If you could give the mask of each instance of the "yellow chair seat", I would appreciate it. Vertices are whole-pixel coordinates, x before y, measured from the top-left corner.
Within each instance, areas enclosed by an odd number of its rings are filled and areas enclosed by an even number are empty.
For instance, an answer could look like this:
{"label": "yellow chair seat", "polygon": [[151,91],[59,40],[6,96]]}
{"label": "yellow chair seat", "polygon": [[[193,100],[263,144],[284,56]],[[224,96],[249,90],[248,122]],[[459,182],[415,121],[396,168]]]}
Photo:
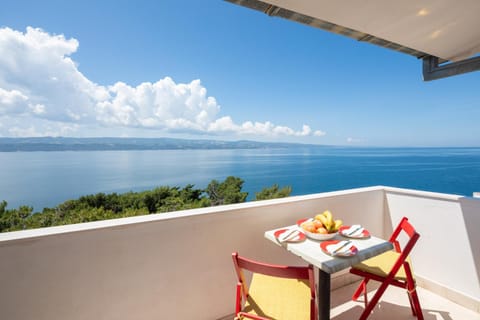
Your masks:
{"label": "yellow chair seat", "polygon": [[[393,251],[387,251],[387,252],[369,259],[365,260],[360,263],[353,266],[353,268],[373,274],[384,277],[386,277],[399,257],[400,253]],[[402,265],[394,278],[396,280],[406,281],[406,275],[404,267]],[[409,257],[405,260],[411,265]]]}
{"label": "yellow chair seat", "polygon": [[249,296],[242,311],[271,319],[280,320],[295,320],[310,319],[310,288],[307,280],[288,279],[269,276],[255,273],[253,275],[249,290]]}

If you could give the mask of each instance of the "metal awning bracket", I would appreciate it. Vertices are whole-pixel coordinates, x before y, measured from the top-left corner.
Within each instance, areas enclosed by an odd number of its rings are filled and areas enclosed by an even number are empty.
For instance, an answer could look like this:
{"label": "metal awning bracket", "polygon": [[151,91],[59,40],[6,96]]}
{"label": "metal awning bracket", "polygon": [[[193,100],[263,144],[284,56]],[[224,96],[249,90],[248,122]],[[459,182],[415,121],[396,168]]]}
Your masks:
{"label": "metal awning bracket", "polygon": [[429,81],[448,77],[461,74],[480,70],[480,56],[467,59],[456,62],[441,64],[439,62],[439,58],[432,56],[428,56],[423,59],[423,75],[424,81]]}

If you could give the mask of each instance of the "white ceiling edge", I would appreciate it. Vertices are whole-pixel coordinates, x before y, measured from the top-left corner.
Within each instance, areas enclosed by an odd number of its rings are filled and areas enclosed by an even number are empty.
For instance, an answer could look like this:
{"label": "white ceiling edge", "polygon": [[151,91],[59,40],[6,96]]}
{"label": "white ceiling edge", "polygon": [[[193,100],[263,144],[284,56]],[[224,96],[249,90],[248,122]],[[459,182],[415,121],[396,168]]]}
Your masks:
{"label": "white ceiling edge", "polygon": [[480,52],[480,0],[426,0],[418,1],[408,0],[400,1],[370,0],[360,1],[338,0],[261,0],[267,3],[299,13],[372,35],[379,38],[447,60],[456,61],[470,57]]}

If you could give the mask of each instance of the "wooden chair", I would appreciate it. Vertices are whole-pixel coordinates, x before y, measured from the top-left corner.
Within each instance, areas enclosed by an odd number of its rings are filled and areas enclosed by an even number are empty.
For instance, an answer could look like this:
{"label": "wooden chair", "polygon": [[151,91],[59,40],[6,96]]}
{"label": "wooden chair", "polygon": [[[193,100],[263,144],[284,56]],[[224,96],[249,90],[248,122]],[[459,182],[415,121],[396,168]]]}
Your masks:
{"label": "wooden chair", "polygon": [[[288,320],[293,319],[297,320],[306,319],[314,320],[317,316],[315,296],[315,285],[312,265],[307,267],[275,265],[258,262],[239,256],[236,251],[232,256],[238,280],[236,288],[236,300],[235,309],[236,319],[244,319],[244,318],[261,320],[268,319]],[[244,271],[249,271],[252,277],[249,285],[246,283]]]}
{"label": "wooden chair", "polygon": [[[400,287],[406,289],[407,291],[412,312],[419,320],[424,320],[423,315],[416,290],[416,284],[413,276],[411,264],[408,256],[420,236],[415,230],[406,217],[404,217],[394,231],[389,240],[394,246],[394,250],[384,253],[353,266],[350,270],[350,272],[365,278],[363,280],[353,295],[353,299],[355,302],[363,291],[364,294],[365,308],[360,318],[362,320],[366,320],[389,285]],[[369,280],[375,280],[382,283],[369,303],[367,299],[367,284]],[[402,249],[397,239],[402,230],[408,235],[408,240]]]}

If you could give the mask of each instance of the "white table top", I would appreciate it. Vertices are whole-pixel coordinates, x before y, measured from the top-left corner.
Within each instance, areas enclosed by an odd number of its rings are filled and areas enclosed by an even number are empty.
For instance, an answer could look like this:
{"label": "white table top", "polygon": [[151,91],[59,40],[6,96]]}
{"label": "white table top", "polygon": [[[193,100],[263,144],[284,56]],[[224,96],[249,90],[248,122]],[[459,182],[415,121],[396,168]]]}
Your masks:
{"label": "white table top", "polygon": [[[265,238],[280,246],[281,245],[287,250],[300,257],[307,262],[330,274],[334,273],[347,268],[362,261],[390,250],[393,249],[393,245],[389,241],[372,236],[366,239],[350,239],[358,249],[358,253],[356,255],[349,257],[333,257],[323,252],[320,246],[321,241],[311,239],[307,237],[305,241],[297,243],[286,243],[280,244],[275,238],[274,233],[276,230],[295,227],[294,224],[293,226],[285,227],[272,230],[265,232]],[[332,240],[346,240],[347,238],[337,234]]]}

